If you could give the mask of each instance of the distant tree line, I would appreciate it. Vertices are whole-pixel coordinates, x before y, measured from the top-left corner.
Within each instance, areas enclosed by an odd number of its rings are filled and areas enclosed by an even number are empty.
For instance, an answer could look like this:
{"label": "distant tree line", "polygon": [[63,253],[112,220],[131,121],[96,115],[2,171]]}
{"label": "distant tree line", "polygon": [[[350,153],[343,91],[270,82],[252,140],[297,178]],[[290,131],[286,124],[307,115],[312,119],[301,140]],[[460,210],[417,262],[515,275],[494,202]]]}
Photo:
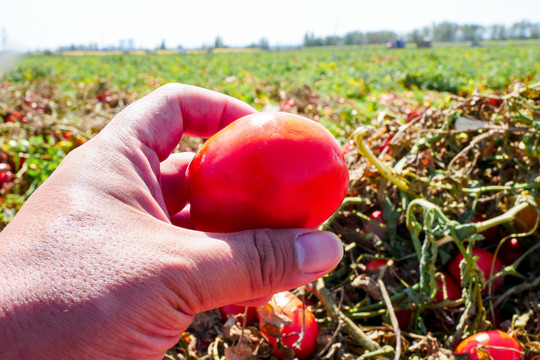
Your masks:
{"label": "distant tree line", "polygon": [[444,22],[425,27],[420,29],[416,29],[405,35],[399,34],[393,31],[380,31],[364,32],[356,31],[350,32],[342,36],[333,35],[320,37],[316,36],[312,33],[306,33],[304,37],[303,46],[310,46],[351,45],[370,44],[379,44],[401,39],[417,43],[428,37],[437,42],[471,41],[490,40],[505,40],[536,39],[540,38],[540,23],[535,23],[525,20],[508,26],[497,24],[486,26],[475,24],[461,24],[450,22]]}

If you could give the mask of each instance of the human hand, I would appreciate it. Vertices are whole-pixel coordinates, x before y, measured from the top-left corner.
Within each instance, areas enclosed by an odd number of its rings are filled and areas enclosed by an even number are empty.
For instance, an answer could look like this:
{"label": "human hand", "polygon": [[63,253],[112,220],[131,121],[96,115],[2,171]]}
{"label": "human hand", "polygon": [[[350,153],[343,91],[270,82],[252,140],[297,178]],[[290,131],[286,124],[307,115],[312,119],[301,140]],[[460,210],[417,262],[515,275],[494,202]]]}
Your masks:
{"label": "human hand", "polygon": [[255,110],[235,99],[206,90],[177,84],[170,84],[159,89],[128,107],[115,117],[107,127],[89,142],[70,153],[54,173],[29,199],[14,219],[0,234],[0,358],[71,359],[162,359],[166,350],[174,346],[197,313],[231,303],[262,304],[272,294],[308,283],[332,270],[342,257],[341,242],[334,234],[307,229],[259,229],[227,234],[203,233],[173,225],[181,223],[182,216],[172,216],[186,205],[185,173],[192,154],[171,154],[183,134],[208,137],[227,124]]}

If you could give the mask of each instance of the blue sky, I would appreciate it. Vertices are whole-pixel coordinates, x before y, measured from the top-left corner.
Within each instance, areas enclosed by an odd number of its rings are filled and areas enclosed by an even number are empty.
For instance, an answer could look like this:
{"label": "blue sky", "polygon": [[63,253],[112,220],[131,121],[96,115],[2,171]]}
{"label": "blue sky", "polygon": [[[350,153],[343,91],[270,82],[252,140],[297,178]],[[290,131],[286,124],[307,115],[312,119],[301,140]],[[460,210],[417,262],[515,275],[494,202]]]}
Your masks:
{"label": "blue sky", "polygon": [[244,46],[266,37],[272,45],[300,44],[306,31],[319,35],[342,34],[355,30],[365,31],[387,29],[405,33],[410,30],[446,20],[459,23],[474,23],[486,25],[497,23],[509,25],[524,19],[540,23],[540,0],[455,0],[451,1],[423,0],[356,0],[275,0],[271,1],[241,0],[214,1],[208,0],[155,0],[151,1],[133,0],[96,0],[82,2],[63,0],[0,0],[0,27],[7,33],[8,47],[24,50],[54,49],[62,45],[96,43],[100,46],[118,45],[121,39],[133,39],[135,46],[153,48],[165,40],[167,47],[183,46],[189,49],[212,44],[217,35],[221,36],[226,44],[232,46]]}

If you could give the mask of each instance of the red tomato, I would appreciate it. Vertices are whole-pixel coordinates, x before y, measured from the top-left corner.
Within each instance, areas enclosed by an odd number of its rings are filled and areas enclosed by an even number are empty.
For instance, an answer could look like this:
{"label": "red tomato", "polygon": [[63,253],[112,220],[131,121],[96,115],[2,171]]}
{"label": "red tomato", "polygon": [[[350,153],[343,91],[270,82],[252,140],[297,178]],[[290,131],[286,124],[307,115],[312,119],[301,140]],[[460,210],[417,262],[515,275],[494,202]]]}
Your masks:
{"label": "red tomato", "polygon": [[[514,220],[515,224],[519,231],[524,232],[528,232],[532,230],[536,224],[537,220],[540,215],[540,209],[531,205],[529,205],[523,210],[519,212],[516,216]],[[540,232],[540,223],[536,231],[537,233]]]}
{"label": "red tomato", "polygon": [[342,146],[342,150],[344,154],[346,154],[353,151],[355,148],[354,144],[353,143],[349,141]]}
{"label": "red tomato", "polygon": [[393,138],[393,136],[389,136],[391,137],[386,138],[382,143],[380,147],[380,152],[382,153],[389,145]]}
{"label": "red tomato", "polygon": [[409,122],[422,116],[422,112],[416,109],[411,109],[406,112],[407,113],[407,117],[406,121]]}
{"label": "red tomato", "polygon": [[380,238],[383,238],[386,234],[386,230],[378,225],[386,225],[386,221],[384,220],[382,211],[378,210],[376,210],[369,215],[369,218],[373,221],[366,224],[364,229],[366,233],[372,233],[376,235]]}
{"label": "red tomato", "polygon": [[14,181],[15,177],[14,173],[11,170],[10,164],[0,163],[0,189],[2,188],[4,184],[6,184],[10,183]]}
{"label": "red tomato", "polygon": [[191,217],[196,230],[215,232],[232,232],[256,228],[316,228],[335,211],[342,202],[348,189],[348,171],[340,145],[326,128],[316,122],[296,115],[283,113],[256,113],[237,120],[223,129],[207,141],[195,156],[188,168],[187,177],[191,208]]}
{"label": "red tomato", "polygon": [[[319,331],[318,325],[313,314],[309,309],[305,308],[305,316],[303,313],[303,308],[302,301],[289,291],[276,294],[269,303],[272,307],[275,313],[286,316],[291,320],[291,324],[283,326],[281,339],[283,344],[293,349],[296,356],[301,359],[308,358],[316,350]],[[279,357],[280,353],[277,348],[277,339],[267,333],[262,318],[260,324],[261,332],[267,337],[269,342],[274,346],[274,355]],[[302,331],[304,315],[305,317],[305,322],[304,337],[298,349],[292,345],[299,339],[299,335]]]}
{"label": "red tomato", "polygon": [[383,266],[387,265],[389,261],[388,259],[375,259],[367,262],[365,266],[367,271],[370,271],[378,269]]}
{"label": "red tomato", "polygon": [[[484,354],[484,352],[490,355],[493,360],[522,360],[521,352],[522,348],[518,341],[511,337],[505,332],[498,330],[491,330],[493,331],[481,332],[467,338],[458,345],[455,352],[459,354],[470,354],[469,360],[486,360],[490,358]],[[481,346],[482,350],[477,348]]]}
{"label": "red tomato", "polygon": [[[441,273],[444,278],[444,282],[441,278],[437,278],[438,291],[437,291],[435,299],[435,303],[440,303],[447,299],[452,301],[457,300],[461,298],[461,289],[453,278],[446,273],[442,272]],[[447,298],[444,297],[444,292],[443,287],[446,283],[446,288]]]}
{"label": "red tomato", "polygon": [[[479,257],[476,263],[479,268],[483,273],[486,280],[490,278],[490,276],[495,274],[502,270],[503,266],[500,260],[496,259],[492,253],[486,250],[477,247],[473,247],[472,252],[473,256]],[[461,281],[459,265],[464,256],[460,252],[449,264],[449,271],[452,276],[457,280]],[[498,278],[492,282],[492,286],[493,292],[496,292],[497,290],[502,284],[504,280],[503,278]],[[494,265],[492,274],[490,271],[494,259]],[[488,290],[488,286],[484,290],[486,293]]]}
{"label": "red tomato", "polygon": [[495,106],[499,106],[502,105],[503,101],[503,99],[495,98],[491,98],[488,100],[488,104]]}
{"label": "red tomato", "polygon": [[395,311],[396,318],[398,322],[400,329],[407,329],[409,326],[411,320],[412,312],[411,310],[406,309],[404,310],[399,310]]}
{"label": "red tomato", "polygon": [[[257,318],[256,311],[256,307],[246,307],[238,305],[233,304],[225,306],[219,308],[219,311],[222,317],[223,321],[228,321],[228,315],[232,315],[236,317],[238,321],[242,324],[244,323],[244,315],[246,315],[246,324],[250,324],[254,322]],[[247,313],[246,311],[247,308]]]}
{"label": "red tomato", "polygon": [[509,240],[505,241],[500,250],[498,254],[498,258],[500,259],[502,263],[506,265],[510,265],[514,263],[517,259],[523,255],[524,253],[521,247],[517,238],[512,238]]}

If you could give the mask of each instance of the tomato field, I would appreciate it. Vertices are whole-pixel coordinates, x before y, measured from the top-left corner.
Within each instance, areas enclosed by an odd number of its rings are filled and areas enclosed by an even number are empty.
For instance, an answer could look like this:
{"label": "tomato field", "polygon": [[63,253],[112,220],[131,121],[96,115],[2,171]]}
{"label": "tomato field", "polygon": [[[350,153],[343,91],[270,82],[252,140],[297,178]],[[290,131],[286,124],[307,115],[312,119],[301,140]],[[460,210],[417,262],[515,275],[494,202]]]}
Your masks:
{"label": "tomato field", "polygon": [[[454,351],[465,337],[489,330],[501,330],[520,343],[521,359],[540,359],[540,230],[540,46],[536,43],[492,43],[483,47],[450,47],[387,49],[380,47],[329,47],[276,52],[259,51],[173,54],[34,54],[25,56],[0,76],[0,230],[12,219],[28,197],[49,176],[68,153],[94,136],[125,106],[167,82],[179,82],[207,88],[239,98],[259,110],[293,112],[315,120],[327,128],[341,143],[349,171],[349,191],[339,210],[320,227],[338,234],[344,244],[345,256],[334,272],[303,288],[290,290],[302,299],[319,326],[316,350],[310,358],[339,359],[461,359]],[[176,346],[168,352],[167,359],[216,358],[270,358],[274,352],[258,321],[227,321],[216,311],[200,314]],[[203,141],[189,138],[182,140],[177,151],[196,151]],[[281,351],[283,357],[295,355],[291,352]]]}

